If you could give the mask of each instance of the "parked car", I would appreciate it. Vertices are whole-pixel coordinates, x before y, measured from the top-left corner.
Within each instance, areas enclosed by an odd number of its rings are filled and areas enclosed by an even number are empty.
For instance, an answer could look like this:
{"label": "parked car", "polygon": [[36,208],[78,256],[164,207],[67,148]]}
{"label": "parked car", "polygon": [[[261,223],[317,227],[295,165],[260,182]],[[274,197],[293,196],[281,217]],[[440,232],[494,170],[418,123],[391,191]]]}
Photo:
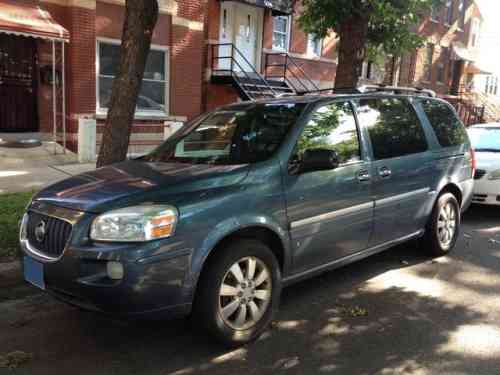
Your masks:
{"label": "parked car", "polygon": [[481,124],[470,127],[468,131],[473,147],[475,150],[477,161],[477,169],[475,175],[475,183],[473,199],[473,203],[488,205],[500,205],[500,123],[491,123],[489,124]]}
{"label": "parked car", "polygon": [[410,95],[385,92],[369,92],[364,94],[293,97],[235,104],[218,109],[185,126],[149,155],[70,178],[43,190],[34,197],[22,221],[20,236],[26,280],[64,301],[83,308],[124,317],[162,317],[192,314],[193,321],[200,324],[223,343],[233,346],[254,340],[267,328],[278,305],[282,287],[358,260],[410,240],[420,239],[423,250],[435,256],[447,254],[454,246],[459,233],[460,213],[468,207],[472,197],[474,160],[466,130],[449,104],[423,94]]}

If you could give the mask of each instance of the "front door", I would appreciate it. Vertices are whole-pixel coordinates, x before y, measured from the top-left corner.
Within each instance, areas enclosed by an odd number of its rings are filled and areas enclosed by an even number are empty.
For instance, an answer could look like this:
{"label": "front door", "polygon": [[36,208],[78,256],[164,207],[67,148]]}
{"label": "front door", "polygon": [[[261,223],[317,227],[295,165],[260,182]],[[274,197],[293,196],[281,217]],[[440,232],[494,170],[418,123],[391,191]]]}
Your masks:
{"label": "front door", "polygon": [[36,65],[35,40],[31,38],[0,34],[0,132],[27,132],[38,131],[38,120],[36,104]]}
{"label": "front door", "polygon": [[[294,250],[293,263],[293,273],[299,273],[366,249],[372,231],[373,217],[373,203],[369,171],[370,166],[363,153],[352,107],[349,102],[341,101],[321,106],[314,111],[299,140],[291,162],[291,172],[285,176],[285,190],[287,205],[287,211]],[[339,155],[340,165],[337,169],[302,173],[293,171],[293,164],[300,164],[300,160],[305,151],[316,148],[335,150]]]}
{"label": "front door", "polygon": [[431,151],[429,151],[425,132],[413,107],[406,99],[398,98],[370,98],[357,101],[358,118],[371,143],[373,158],[372,169],[375,204],[374,221],[374,232],[370,245],[375,246],[405,237],[416,233],[424,226],[425,222],[424,210],[427,205],[431,192],[434,169]]}
{"label": "front door", "polygon": [[[221,2],[220,37],[220,43],[231,43],[237,48],[233,53],[234,58],[233,69],[237,71],[253,72],[255,70],[259,71],[259,67],[261,48],[261,37],[263,26],[263,9],[236,2],[229,1]],[[222,45],[219,49],[219,56],[231,56],[231,47]],[[231,60],[225,58],[219,60],[219,69],[230,69]]]}

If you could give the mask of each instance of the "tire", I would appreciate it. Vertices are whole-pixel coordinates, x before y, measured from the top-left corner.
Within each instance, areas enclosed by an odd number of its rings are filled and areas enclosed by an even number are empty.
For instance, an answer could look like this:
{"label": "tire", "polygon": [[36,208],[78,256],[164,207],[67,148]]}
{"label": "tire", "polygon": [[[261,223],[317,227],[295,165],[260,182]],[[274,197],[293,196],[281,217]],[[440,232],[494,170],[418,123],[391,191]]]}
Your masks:
{"label": "tire", "polygon": [[426,232],[421,243],[422,247],[429,255],[436,256],[442,256],[448,254],[455,247],[460,231],[461,217],[459,204],[455,196],[451,193],[445,192],[438,197],[426,227]]}
{"label": "tire", "polygon": [[[269,326],[278,307],[281,291],[281,274],[279,265],[272,251],[264,244],[258,241],[249,239],[240,239],[216,250],[216,254],[210,259],[204,268],[198,284],[192,318],[211,334],[217,340],[227,347],[237,347],[253,341],[259,337]],[[263,281],[266,274],[260,275],[267,272],[267,278]],[[240,319],[245,314],[245,320]],[[238,267],[241,273],[237,272]]]}

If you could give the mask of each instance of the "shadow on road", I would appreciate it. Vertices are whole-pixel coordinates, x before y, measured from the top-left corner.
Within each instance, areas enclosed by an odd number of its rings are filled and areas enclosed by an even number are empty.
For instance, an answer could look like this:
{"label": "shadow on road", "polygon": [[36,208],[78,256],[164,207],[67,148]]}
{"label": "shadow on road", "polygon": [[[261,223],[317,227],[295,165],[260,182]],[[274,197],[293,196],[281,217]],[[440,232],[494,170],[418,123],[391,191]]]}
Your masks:
{"label": "shadow on road", "polygon": [[500,214],[493,210],[473,208],[465,217],[464,235],[460,240],[455,252],[449,257],[432,260],[420,254],[414,243],[398,247],[360,262],[297,284],[284,291],[280,310],[272,329],[254,344],[233,351],[221,348],[191,326],[187,320],[168,322],[134,322],[114,321],[92,313],[84,313],[72,308],[62,307],[38,319],[36,315],[23,326],[0,336],[0,345],[10,350],[23,350],[34,354],[33,362],[16,373],[50,374],[67,372],[74,374],[192,374],[196,373],[219,374],[273,374],[279,371],[301,374],[371,374],[418,373],[491,374],[500,372],[500,329],[496,328],[500,310],[500,278],[496,275],[500,269],[500,249],[488,240],[500,234]]}

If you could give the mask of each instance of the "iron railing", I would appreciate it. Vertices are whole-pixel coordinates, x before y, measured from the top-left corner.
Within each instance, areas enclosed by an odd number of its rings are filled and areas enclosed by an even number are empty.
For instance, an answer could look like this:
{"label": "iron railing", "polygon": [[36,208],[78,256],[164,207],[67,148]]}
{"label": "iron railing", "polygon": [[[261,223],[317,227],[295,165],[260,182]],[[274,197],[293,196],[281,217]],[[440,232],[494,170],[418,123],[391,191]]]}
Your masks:
{"label": "iron railing", "polygon": [[266,53],[265,56],[264,77],[267,79],[278,79],[288,84],[297,94],[301,94],[321,91],[320,89],[297,63],[288,53],[282,52],[271,53]]}
{"label": "iron railing", "polygon": [[[268,82],[255,68],[238,48],[232,43],[223,43],[219,44],[211,44],[212,59],[211,64],[212,72],[216,74],[222,75],[226,74],[232,77],[244,92],[252,99],[256,99],[255,92],[251,92],[246,87],[250,86],[262,95],[268,95],[277,96],[276,92]],[[220,56],[221,50],[229,49],[229,54]],[[244,77],[247,81],[241,81]],[[228,61],[230,63],[223,63]]]}

